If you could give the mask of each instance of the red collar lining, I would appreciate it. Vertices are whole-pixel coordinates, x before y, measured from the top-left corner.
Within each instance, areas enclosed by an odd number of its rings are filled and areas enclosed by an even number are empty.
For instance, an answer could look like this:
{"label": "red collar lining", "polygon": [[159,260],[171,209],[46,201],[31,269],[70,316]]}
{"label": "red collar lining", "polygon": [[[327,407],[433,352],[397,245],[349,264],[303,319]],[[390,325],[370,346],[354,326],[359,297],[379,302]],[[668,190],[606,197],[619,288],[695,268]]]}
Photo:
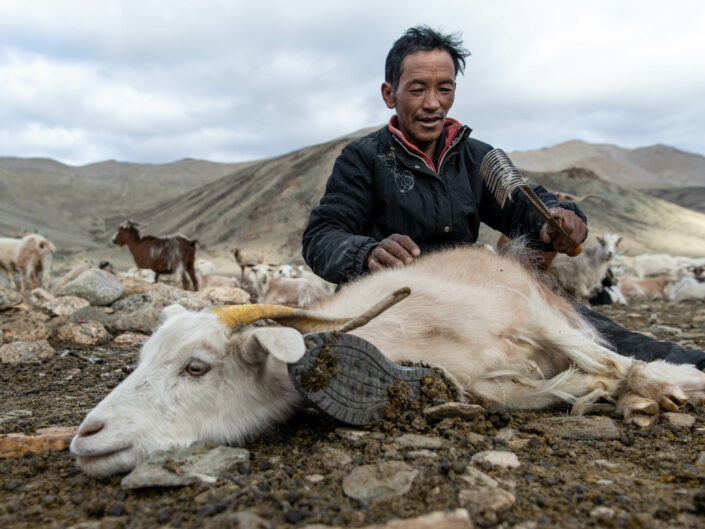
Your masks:
{"label": "red collar lining", "polygon": [[[420,156],[429,167],[435,172],[437,172],[434,162],[422,151],[416,146],[412,144],[407,140],[402,132],[398,128],[398,117],[395,115],[390,118],[388,126],[389,131],[400,139],[401,142],[412,152]],[[445,143],[442,151],[439,157],[439,161],[458,134],[462,127],[458,121],[451,118],[446,118],[444,122],[445,134]]]}

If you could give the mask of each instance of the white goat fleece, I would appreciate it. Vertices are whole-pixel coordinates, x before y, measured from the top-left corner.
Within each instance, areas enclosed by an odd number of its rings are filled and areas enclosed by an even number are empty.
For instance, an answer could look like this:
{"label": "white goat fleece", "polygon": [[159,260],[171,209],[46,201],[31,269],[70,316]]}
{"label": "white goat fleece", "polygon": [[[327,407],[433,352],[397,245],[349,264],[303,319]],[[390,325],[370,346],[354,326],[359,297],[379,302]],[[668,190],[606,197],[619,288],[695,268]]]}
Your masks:
{"label": "white goat fleece", "polygon": [[[671,411],[688,399],[698,404],[705,393],[705,375],[692,365],[675,365],[660,361],[646,363],[612,353],[566,299],[559,296],[516,260],[474,248],[460,248],[426,255],[407,267],[379,272],[347,285],[332,297],[321,301],[314,309],[327,316],[354,317],[400,287],[411,287],[410,296],[351,333],[370,341],[392,360],[424,361],[441,366],[455,376],[469,399],[495,409],[539,408],[562,401],[573,404],[573,413],[582,413],[601,397],[612,398],[627,421],[639,424],[658,413],[660,407]],[[303,402],[287,375],[286,364],[298,360],[306,351],[301,333],[286,327],[249,325],[235,331],[227,327],[211,312],[189,312],[175,305],[165,309],[165,320],[143,346],[137,368],[86,416],[70,446],[80,468],[95,477],[128,471],[157,450],[180,447],[199,440],[238,445],[292,414]]]}

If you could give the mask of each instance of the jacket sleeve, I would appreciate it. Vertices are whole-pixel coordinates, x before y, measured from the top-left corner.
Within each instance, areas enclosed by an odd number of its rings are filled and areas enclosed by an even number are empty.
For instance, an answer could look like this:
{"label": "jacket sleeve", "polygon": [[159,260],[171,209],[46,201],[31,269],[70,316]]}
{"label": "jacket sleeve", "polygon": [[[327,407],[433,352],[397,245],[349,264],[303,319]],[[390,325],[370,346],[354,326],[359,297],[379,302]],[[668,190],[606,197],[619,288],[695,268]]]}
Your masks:
{"label": "jacket sleeve", "polygon": [[319,204],[312,212],[302,238],[303,256],[305,261],[317,275],[332,283],[342,283],[347,282],[365,273],[364,260],[369,251],[378,244],[377,240],[364,235],[375,202],[372,190],[372,181],[374,169],[356,145],[347,145],[335,162],[332,173],[327,182],[325,192]]}

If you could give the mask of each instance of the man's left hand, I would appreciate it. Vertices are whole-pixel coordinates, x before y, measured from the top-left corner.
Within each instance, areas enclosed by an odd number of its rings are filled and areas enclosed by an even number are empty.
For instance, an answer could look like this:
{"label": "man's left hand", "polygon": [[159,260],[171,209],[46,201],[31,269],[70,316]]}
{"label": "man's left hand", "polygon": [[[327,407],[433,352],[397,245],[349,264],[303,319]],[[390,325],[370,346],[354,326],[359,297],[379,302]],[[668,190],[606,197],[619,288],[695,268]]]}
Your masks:
{"label": "man's left hand", "polygon": [[541,231],[541,238],[543,242],[550,244],[560,253],[572,253],[584,240],[587,233],[587,228],[585,224],[573,211],[559,207],[555,207],[550,209],[552,215],[559,218],[557,219],[570,238],[566,239],[562,234],[556,231],[547,223],[544,224]]}

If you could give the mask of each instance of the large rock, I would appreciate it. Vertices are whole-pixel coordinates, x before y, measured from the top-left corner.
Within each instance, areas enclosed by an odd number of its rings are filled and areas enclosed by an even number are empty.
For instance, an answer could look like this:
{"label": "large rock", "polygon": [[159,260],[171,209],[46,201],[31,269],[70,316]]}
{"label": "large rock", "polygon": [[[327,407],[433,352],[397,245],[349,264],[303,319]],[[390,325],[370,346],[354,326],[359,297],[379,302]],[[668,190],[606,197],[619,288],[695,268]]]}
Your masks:
{"label": "large rock", "polygon": [[119,332],[125,332],[150,333],[155,330],[159,323],[159,317],[161,313],[161,309],[151,306],[132,312],[127,312],[118,316],[113,322],[114,329]]}
{"label": "large rock", "polygon": [[2,324],[3,336],[4,341],[8,343],[12,342],[23,341],[29,342],[48,339],[52,333],[50,328],[41,320],[41,316],[47,317],[42,313],[28,311],[13,319]]}
{"label": "large rock", "polygon": [[17,292],[13,290],[6,289],[0,286],[0,311],[9,309],[20,304],[23,300],[22,296]]}
{"label": "large rock", "polygon": [[159,486],[163,487],[180,486],[196,483],[214,483],[221,477],[237,475],[242,470],[249,471],[250,453],[245,449],[214,445],[210,443],[197,442],[184,449],[157,452],[122,479],[121,484],[123,488],[130,489]]}
{"label": "large rock", "polygon": [[58,293],[61,296],[76,296],[87,300],[92,305],[102,306],[109,305],[121,297],[125,290],[123,285],[117,277],[110,273],[99,269],[88,269],[82,273],[75,279],[64,286]]}
{"label": "large rock", "polygon": [[132,312],[152,306],[153,302],[152,297],[146,293],[135,293],[133,294],[125,295],[110,306],[116,311],[121,311]]}
{"label": "large rock", "polygon": [[58,330],[57,339],[64,343],[87,346],[103,344],[111,340],[111,336],[105,328],[100,323],[93,321],[79,323],[67,323]]}
{"label": "large rock", "polygon": [[50,314],[56,316],[70,316],[78,310],[90,306],[90,303],[85,299],[75,296],[65,296],[55,297],[43,289],[36,289],[32,291],[32,301],[34,305],[41,308]]}
{"label": "large rock", "polygon": [[12,364],[32,362],[53,357],[56,353],[46,340],[23,342],[21,341],[7,344],[0,347],[0,362]]}

